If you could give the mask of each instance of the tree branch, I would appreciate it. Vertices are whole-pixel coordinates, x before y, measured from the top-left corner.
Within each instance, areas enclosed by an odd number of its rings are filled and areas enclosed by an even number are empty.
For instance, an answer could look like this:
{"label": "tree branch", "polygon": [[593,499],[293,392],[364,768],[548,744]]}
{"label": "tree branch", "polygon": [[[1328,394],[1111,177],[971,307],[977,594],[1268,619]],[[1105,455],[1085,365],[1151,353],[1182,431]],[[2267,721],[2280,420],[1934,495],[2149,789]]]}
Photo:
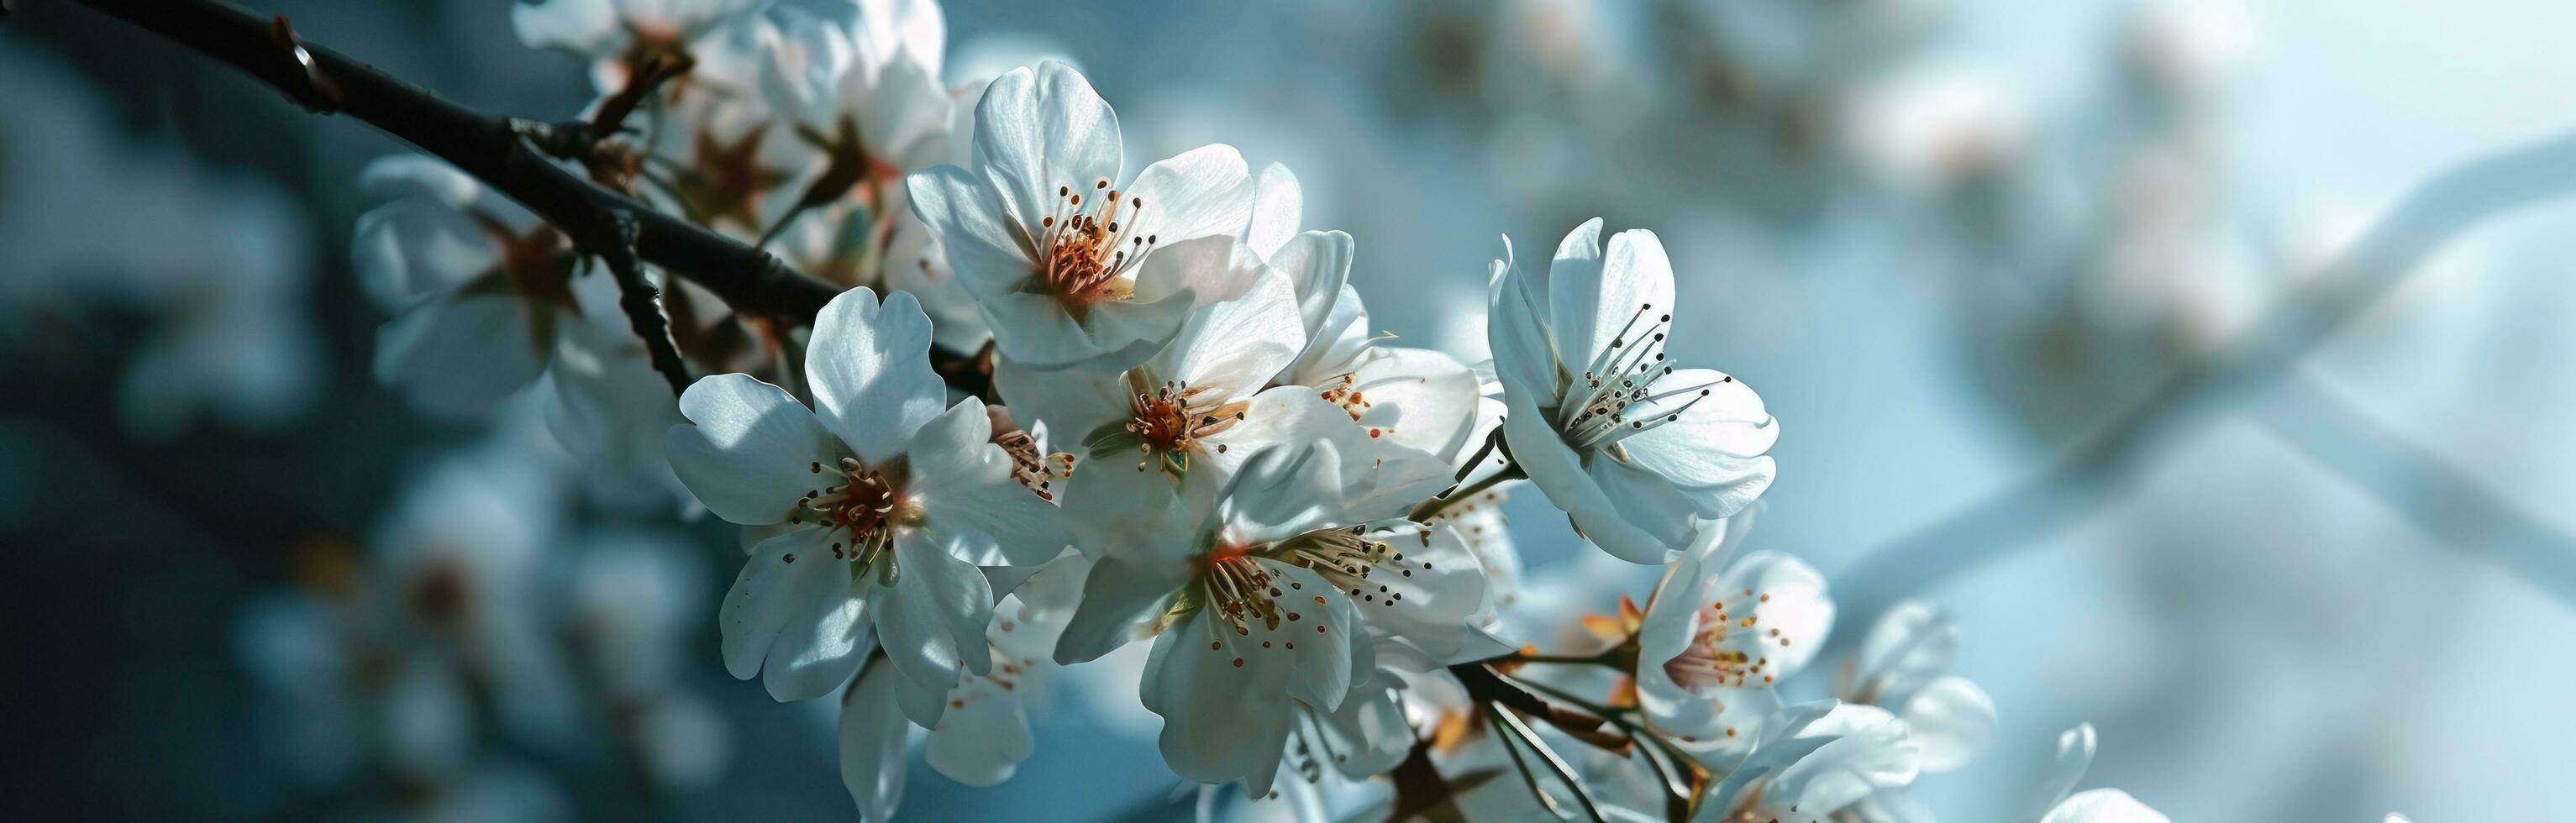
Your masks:
{"label": "tree branch", "polygon": [[581,247],[596,250],[618,245],[613,214],[627,214],[633,222],[633,248],[637,258],[705,286],[739,311],[807,324],[842,288],[795,271],[771,254],[694,225],[624,195],[590,183],[524,147],[514,121],[469,109],[330,49],[303,42],[282,17],[267,20],[218,0],[75,0],[84,5],[153,32],[170,41],[230,65],[274,87],[310,111],[355,117],[442,159],[506,195],[565,232]]}
{"label": "tree branch", "polygon": [[[2280,300],[2259,322],[2206,356],[2182,365],[2146,401],[2108,422],[2095,436],[2041,472],[1971,506],[1873,550],[1834,577],[1838,601],[1851,624],[1868,626],[1893,604],[1954,574],[2008,553],[2075,521],[2149,456],[2148,446],[2176,427],[2248,391],[2272,385],[2306,353],[2377,302],[2442,245],[2478,222],[2514,209],[2576,192],[2576,133],[2461,163],[2417,187],[2328,268]],[[1846,648],[1860,633],[1841,633],[1828,641],[1829,650]]]}
{"label": "tree branch", "polygon": [[619,306],[628,317],[632,330],[645,345],[650,364],[668,383],[675,397],[686,391],[692,379],[673,339],[659,300],[659,291],[646,276],[636,257],[633,245],[637,229],[633,215],[623,212],[613,212],[608,215],[614,235],[614,243],[591,251],[604,262],[614,278],[620,293]]}

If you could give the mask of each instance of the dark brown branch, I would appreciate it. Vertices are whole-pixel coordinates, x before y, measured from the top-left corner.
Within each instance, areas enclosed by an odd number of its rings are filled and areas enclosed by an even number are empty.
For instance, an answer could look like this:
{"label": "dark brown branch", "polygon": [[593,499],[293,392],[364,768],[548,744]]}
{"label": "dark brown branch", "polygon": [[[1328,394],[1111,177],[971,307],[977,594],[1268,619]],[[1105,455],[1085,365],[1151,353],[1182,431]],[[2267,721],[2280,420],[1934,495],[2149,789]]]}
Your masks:
{"label": "dark brown branch", "polygon": [[567,233],[581,248],[597,250],[618,245],[613,214],[628,214],[634,223],[633,251],[643,261],[699,283],[739,311],[807,324],[841,288],[791,269],[773,255],[656,210],[625,195],[595,185],[525,148],[514,121],[469,109],[329,49],[303,41],[281,18],[268,20],[217,0],[76,0],[81,4],[121,19],[232,66],[280,90],[300,105],[323,114],[341,113],[357,118],[440,158],[493,187]]}
{"label": "dark brown branch", "polygon": [[617,212],[609,214],[616,243],[591,251],[602,261],[615,279],[620,294],[619,307],[627,315],[632,330],[645,345],[650,364],[668,383],[675,397],[686,390],[692,379],[672,337],[668,320],[661,307],[659,291],[647,277],[634,252],[636,222],[630,213]]}

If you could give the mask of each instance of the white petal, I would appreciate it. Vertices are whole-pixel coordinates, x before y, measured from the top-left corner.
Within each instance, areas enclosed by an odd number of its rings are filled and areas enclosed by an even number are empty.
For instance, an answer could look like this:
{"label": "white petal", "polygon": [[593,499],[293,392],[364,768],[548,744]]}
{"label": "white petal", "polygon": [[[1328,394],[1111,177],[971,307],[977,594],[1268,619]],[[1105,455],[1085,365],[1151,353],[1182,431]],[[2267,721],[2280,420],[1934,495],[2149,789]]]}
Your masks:
{"label": "white petal", "polygon": [[1629,524],[1622,513],[1549,424],[1526,392],[1513,389],[1506,379],[1508,411],[1502,425],[1515,462],[1558,508],[1568,513],[1584,537],[1619,559],[1646,565],[1662,565],[1687,544],[1671,545],[1656,535]]}
{"label": "white petal", "polygon": [[[1637,466],[1602,457],[1596,457],[1589,462],[1587,474],[1601,493],[1607,497],[1623,522],[1637,531],[1650,536],[1669,552],[1683,552],[1696,542],[1703,530],[1700,525],[1702,501],[1678,488],[1660,475]],[[1576,522],[1589,536],[1594,524],[1578,517]]]}
{"label": "white petal", "polygon": [[1660,475],[1695,498],[1705,501],[1697,507],[1701,517],[1713,519],[1731,516],[1768,489],[1776,471],[1772,460],[1764,455],[1778,438],[1780,428],[1751,389],[1721,373],[1709,370],[1681,370],[1656,380],[1653,386],[1656,391],[1680,390],[1698,384],[1706,393],[1664,421],[1620,441],[1633,463]]}
{"label": "white petal", "polygon": [[559,47],[587,54],[595,53],[616,29],[615,11],[610,0],[547,0],[534,4],[514,4],[510,12],[514,30],[522,43],[533,48]]}
{"label": "white petal", "polygon": [[1826,743],[1778,771],[1769,779],[1762,806],[1778,813],[1793,808],[1804,818],[1830,814],[1876,791],[1910,784],[1919,773],[1919,753],[1908,737],[1905,725],[1883,710],[1868,706],[1842,705],[1798,731],[1799,738],[1831,738]]}
{"label": "white petal", "polygon": [[1203,608],[1169,629],[1154,643],[1139,693],[1145,705],[1166,720],[1158,740],[1167,765],[1181,777],[1206,784],[1238,780],[1267,784],[1283,753],[1291,718],[1287,684],[1298,667],[1298,654],[1279,645],[1295,641],[1305,623],[1286,624],[1276,632],[1255,621],[1253,635],[1237,635],[1231,626],[1213,618],[1213,610]]}
{"label": "white petal", "polygon": [[[1278,382],[1320,386],[1337,379],[1341,374],[1355,370],[1365,362],[1364,357],[1372,351],[1377,338],[1369,328],[1369,318],[1364,303],[1355,290],[1345,284],[1331,306],[1330,312],[1310,336],[1308,347]],[[1479,377],[1479,394],[1485,390]]]}
{"label": "white petal", "polygon": [[532,310],[527,302],[507,295],[460,294],[416,307],[379,328],[374,369],[378,381],[401,387],[412,405],[435,415],[452,417],[481,413],[535,380],[541,372],[553,343],[550,332],[542,341],[535,336],[541,325],[554,323],[553,309]]}
{"label": "white petal", "polygon": [[[1960,639],[1960,630],[1944,611],[1921,601],[1905,601],[1890,609],[1871,630],[1853,659],[1854,677],[1847,697],[1856,701],[1880,704],[1898,704],[1952,669]],[[2088,742],[2083,757],[2089,763],[2090,747]],[[2063,790],[2049,798],[2050,802],[2063,795]]]}
{"label": "white petal", "polygon": [[741,680],[757,675],[776,647],[776,641],[792,621],[816,621],[838,601],[826,600],[836,591],[848,591],[846,566],[832,561],[828,550],[829,534],[820,529],[798,529],[764,541],[752,551],[720,606],[718,615],[722,654],[729,672]]}
{"label": "white petal", "polygon": [[991,786],[1005,781],[1015,772],[1017,764],[1034,752],[1034,742],[1021,698],[996,689],[967,698],[944,714],[938,727],[930,733],[925,753],[927,762],[942,775],[971,786]]}
{"label": "white petal", "polygon": [[2169,818],[2119,789],[2103,788],[2085,791],[2068,798],[2050,810],[2040,823],[2169,823]]}
{"label": "white petal", "polygon": [[813,468],[816,464],[838,462],[834,439],[805,407],[781,389],[740,373],[703,377],[685,391],[679,401],[680,412],[696,425],[672,426],[664,441],[674,474],[717,516],[744,525],[769,525],[786,520],[804,495],[824,484]]}
{"label": "white petal", "polygon": [[1792,556],[1768,551],[1748,554],[1736,561],[1716,582],[1714,595],[1751,589],[1763,597],[1749,611],[1761,633],[1756,637],[1771,662],[1765,670],[1784,680],[1802,670],[1824,644],[1836,610],[1826,591],[1826,579],[1816,570]]}
{"label": "white petal", "polygon": [[500,259],[491,235],[456,207],[419,196],[386,203],[359,218],[352,242],[353,267],[365,292],[381,308],[398,311],[424,298],[451,291],[494,270]]}
{"label": "white petal", "polygon": [[948,124],[951,99],[935,77],[936,67],[925,66],[908,53],[890,61],[868,99],[862,101],[844,100],[844,105],[858,114],[862,139],[883,158],[902,158],[914,152],[919,141],[943,138]]}
{"label": "white petal", "polygon": [[940,541],[978,561],[1006,559],[1014,565],[1036,565],[1054,557],[1070,542],[1058,509],[1013,478],[1011,457],[991,441],[991,420],[982,401],[970,397],[934,419],[917,434],[910,453],[916,477],[911,488],[927,520],[923,528],[940,536]]}
{"label": "white petal", "polygon": [[1304,330],[1299,319],[1294,295],[1283,278],[1264,274],[1240,298],[1208,305],[1193,312],[1170,343],[1146,365],[1154,382],[1174,380],[1187,382],[1192,388],[1213,391],[1217,397],[1247,398],[1260,391],[1272,378],[1291,363],[1304,344]]}
{"label": "white petal", "polygon": [[[763,684],[775,701],[792,702],[820,697],[847,683],[875,646],[865,602],[850,595],[846,581],[835,581],[832,574],[809,574],[810,584],[816,586],[820,612],[800,609],[790,617],[772,644],[763,667]],[[830,558],[827,548],[823,557],[811,561],[817,566],[837,566],[845,562]]]}
{"label": "white petal", "polygon": [[[1515,395],[1523,395],[1533,410],[1557,405],[1563,388],[1558,382],[1567,370],[1561,361],[1572,354],[1559,351],[1557,340],[1548,326],[1547,277],[1516,266],[1506,237],[1504,258],[1490,264],[1488,327],[1487,334],[1496,377],[1503,386],[1507,402]],[[1531,423],[1545,422],[1534,418]]]}
{"label": "white petal", "polygon": [[1485,569],[1454,529],[1443,527],[1416,534],[1402,531],[1385,536],[1401,559],[1392,559],[1372,573],[1373,583],[1387,590],[1376,593],[1376,601],[1363,601],[1361,615],[1373,634],[1403,638],[1434,658],[1448,658],[1464,646],[1472,634],[1467,619],[1485,604]]}
{"label": "white petal", "polygon": [[839,769],[845,785],[865,821],[880,823],[890,820],[900,802],[908,769],[906,742],[910,725],[897,707],[896,690],[900,677],[889,664],[870,665],[844,699],[839,726]]}
{"label": "white petal", "polygon": [[2096,730],[2088,723],[2083,723],[2059,735],[2054,758],[2046,776],[2036,787],[2029,817],[2044,816],[2045,812],[2067,797],[2088,769],[2095,755],[2097,744]]}
{"label": "white petal", "polygon": [[1162,615],[1191,573],[1184,565],[1156,558],[1137,560],[1115,554],[1099,559],[1085,576],[1080,604],[1061,634],[1053,654],[1055,662],[1068,665],[1094,660],[1140,637],[1150,622]]}
{"label": "white petal", "polygon": [[1333,753],[1333,766],[1346,778],[1359,781],[1391,771],[1409,755],[1416,738],[1406,716],[1399,681],[1389,676],[1381,676],[1364,685],[1349,697],[1338,710],[1320,713],[1318,725]]}
{"label": "white petal", "polygon": [[[879,637],[888,658],[910,683],[943,695],[957,683],[962,672],[987,673],[990,668],[990,656],[984,652],[983,632],[990,621],[994,599],[980,570],[914,534],[903,534],[895,542],[896,579],[889,585],[879,585],[870,599]],[[938,717],[914,715],[911,719],[926,727],[936,726]],[[876,581],[883,579],[877,571],[869,570],[866,579]]]}
{"label": "white petal", "polygon": [[1164,345],[1188,316],[1193,302],[1186,293],[1151,302],[1114,301],[1092,304],[1086,316],[1077,321],[1056,298],[1036,293],[1015,293],[982,297],[979,302],[1001,356],[1033,368],[1052,369],[1079,364],[1099,371],[1122,369],[1140,362]]}
{"label": "white petal", "polygon": [[1262,169],[1255,183],[1254,207],[1246,235],[1247,242],[1253,251],[1266,260],[1276,255],[1279,248],[1297,234],[1302,221],[1303,203],[1301,186],[1292,172],[1282,164],[1273,162]]}
{"label": "white petal", "polygon": [[1041,236],[1040,219],[1052,212],[1059,186],[1085,191],[1102,178],[1115,184],[1121,169],[1123,145],[1116,115],[1079,72],[1060,62],[1045,61],[1033,69],[1014,69],[991,82],[977,107],[974,138],[975,170],[989,179],[1025,237]]}
{"label": "white petal", "polygon": [[938,245],[957,282],[977,297],[990,297],[1011,292],[1029,280],[1034,270],[1034,249],[1028,238],[1005,211],[999,195],[986,179],[955,166],[941,166],[909,175],[906,179],[908,201],[922,224],[938,238]]}
{"label": "white petal", "polygon": [[1382,432],[1394,442],[1449,460],[1462,458],[1462,447],[1469,443],[1479,407],[1478,382],[1472,371],[1445,354],[1431,350],[1384,346],[1369,353],[1354,372],[1352,387],[1368,404],[1357,423],[1364,429]]}
{"label": "white petal", "polygon": [[[1662,245],[1652,232],[1633,229],[1613,236],[1603,253],[1578,248],[1571,253],[1562,246],[1551,272],[1551,325],[1568,363],[1588,363],[1623,335],[1642,334],[1665,316],[1687,324],[1695,319],[1675,313],[1672,270]],[[1572,246],[1585,231],[1599,232],[1597,218],[1566,239]]]}
{"label": "white petal", "polygon": [[1342,232],[1303,232],[1268,256],[1267,261],[1273,271],[1288,279],[1296,296],[1301,316],[1310,338],[1324,327],[1347,284],[1351,262],[1355,251],[1352,237]]}
{"label": "white petal", "polygon": [[1238,151],[1229,146],[1218,144],[1200,147],[1156,162],[1143,169],[1123,194],[1141,203],[1130,232],[1158,245],[1213,235],[1243,237],[1251,218],[1255,191],[1248,170]]}
{"label": "white petal", "polygon": [[1292,582],[1280,606],[1298,618],[1273,627],[1257,621],[1249,625],[1250,634],[1235,637],[1245,657],[1256,647],[1264,655],[1278,650],[1263,644],[1280,640],[1294,669],[1288,683],[1288,695],[1327,711],[1338,709],[1355,684],[1355,677],[1367,672],[1353,656],[1369,649],[1369,636],[1358,615],[1358,603],[1315,572],[1301,566],[1264,562],[1271,573]]}
{"label": "white petal", "polygon": [[1943,677],[1917,693],[1903,705],[1900,716],[1909,725],[1913,739],[1922,747],[1923,771],[1935,773],[1951,771],[1969,762],[1994,732],[1997,721],[1995,707],[1990,697],[1972,682],[1962,677]]}
{"label": "white petal", "polygon": [[826,306],[816,320],[805,369],[816,401],[815,416],[864,462],[874,466],[901,451],[916,430],[946,409],[946,384],[930,367],[931,328],[927,318],[911,295],[897,292],[880,304],[873,290],[858,288],[841,293]]}

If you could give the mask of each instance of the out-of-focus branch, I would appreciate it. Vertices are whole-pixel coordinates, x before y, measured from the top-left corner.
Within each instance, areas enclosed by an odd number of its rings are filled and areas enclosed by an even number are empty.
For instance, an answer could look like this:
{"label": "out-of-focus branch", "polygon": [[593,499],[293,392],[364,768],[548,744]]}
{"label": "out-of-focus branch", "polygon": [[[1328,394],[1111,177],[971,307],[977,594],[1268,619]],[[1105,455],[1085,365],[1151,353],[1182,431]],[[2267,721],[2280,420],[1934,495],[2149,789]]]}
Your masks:
{"label": "out-of-focus branch", "polygon": [[2485,485],[2361,413],[2356,406],[2310,375],[2298,373],[2285,379],[2255,411],[2255,416],[2276,434],[2322,466],[2371,491],[2428,536],[2481,555],[2568,604],[2576,604],[2576,541],[2489,490]]}
{"label": "out-of-focus branch", "polygon": [[[1877,548],[1836,576],[1837,598],[1854,625],[1868,626],[1893,603],[1957,573],[2011,552],[2076,520],[2132,470],[2159,436],[2242,393],[2272,384],[2307,352],[2379,300],[2445,242],[2476,223],[2512,209],[2576,192],[2576,134],[2465,162],[2420,185],[2326,270],[2283,298],[2255,326],[2165,378],[2149,400],[2109,421],[2089,440],[2036,475],[1948,517]],[[1845,647],[1857,633],[1840,633],[1832,645]]]}
{"label": "out-of-focus branch", "polygon": [[803,323],[809,322],[841,288],[791,269],[773,255],[656,210],[629,197],[592,184],[528,149],[513,120],[474,111],[329,49],[303,42],[281,18],[266,19],[217,0],[76,0],[80,4],[124,20],[260,79],[316,113],[353,116],[444,160],[498,190],[567,233],[584,249],[604,249],[615,243],[613,214],[630,215],[635,228],[634,251],[642,260],[703,285],[740,311]]}

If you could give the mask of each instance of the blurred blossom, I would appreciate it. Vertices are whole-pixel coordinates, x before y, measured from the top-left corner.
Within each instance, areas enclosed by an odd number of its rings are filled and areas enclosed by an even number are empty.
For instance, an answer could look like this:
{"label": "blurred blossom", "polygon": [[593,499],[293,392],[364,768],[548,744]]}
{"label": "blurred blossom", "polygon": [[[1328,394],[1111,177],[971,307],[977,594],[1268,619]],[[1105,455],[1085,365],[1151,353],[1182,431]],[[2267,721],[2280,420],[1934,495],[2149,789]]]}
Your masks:
{"label": "blurred blossom", "polygon": [[[10,318],[3,340],[14,350],[49,358],[78,357],[90,348],[125,347],[117,410],[129,431],[145,437],[172,437],[203,416],[240,428],[268,430],[294,423],[313,405],[323,387],[318,341],[305,304],[314,246],[303,209],[264,178],[197,167],[171,146],[137,145],[120,133],[87,84],[36,49],[0,47],[0,100],[46,116],[13,118],[0,125],[0,240],[10,274],[0,282],[0,311]],[[139,329],[115,321],[127,312],[143,319]],[[132,343],[114,339],[131,331]]]}

